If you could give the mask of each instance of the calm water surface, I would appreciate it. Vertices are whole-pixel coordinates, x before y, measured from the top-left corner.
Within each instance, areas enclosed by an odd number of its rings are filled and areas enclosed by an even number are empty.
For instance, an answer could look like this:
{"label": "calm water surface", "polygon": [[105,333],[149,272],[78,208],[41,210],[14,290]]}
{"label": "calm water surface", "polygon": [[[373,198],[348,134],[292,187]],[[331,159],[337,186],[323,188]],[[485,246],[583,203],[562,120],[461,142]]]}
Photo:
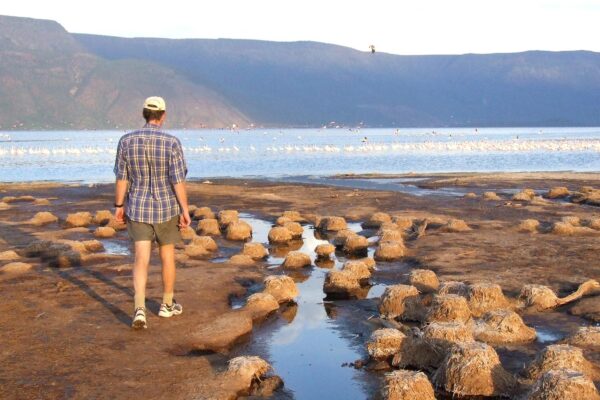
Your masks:
{"label": "calm water surface", "polygon": [[[304,175],[330,175],[338,173],[381,173],[487,171],[555,171],[559,170],[600,171],[600,128],[515,128],[397,129],[303,129],[230,131],[222,130],[169,131],[181,139],[188,163],[190,178],[221,177],[278,177]],[[116,147],[122,131],[54,131],[50,132],[0,132],[0,181],[25,181],[40,180],[102,182],[114,180],[112,170]]]}

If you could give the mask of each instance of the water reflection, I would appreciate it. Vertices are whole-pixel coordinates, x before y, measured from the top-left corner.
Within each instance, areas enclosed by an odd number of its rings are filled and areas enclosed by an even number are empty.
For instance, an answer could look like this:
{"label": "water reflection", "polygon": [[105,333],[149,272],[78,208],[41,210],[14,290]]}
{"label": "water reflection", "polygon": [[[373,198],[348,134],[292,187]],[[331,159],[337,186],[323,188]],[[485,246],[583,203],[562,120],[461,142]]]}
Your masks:
{"label": "water reflection", "polygon": [[129,242],[122,241],[116,240],[103,240],[102,243],[104,245],[105,253],[115,255],[122,255],[127,256],[132,254],[129,246]]}
{"label": "water reflection", "polygon": [[[336,320],[336,307],[343,307],[343,303],[324,302],[323,284],[326,273],[331,268],[340,268],[345,260],[343,255],[333,255],[331,260],[317,259],[314,249],[318,244],[329,243],[323,236],[316,237],[314,227],[305,224],[302,240],[296,241],[290,245],[271,247],[271,254],[266,263],[275,266],[280,265],[289,251],[298,250],[310,255],[311,259],[319,268],[304,269],[296,271],[279,271],[290,276],[296,281],[300,294],[297,299],[297,304],[286,305],[279,312],[282,322],[253,336],[250,343],[240,351],[246,354],[256,353],[264,354],[284,381],[286,389],[292,392],[295,399],[339,398],[352,399],[365,399],[368,394],[365,384],[366,372],[341,366],[364,357],[363,348],[347,338]],[[254,241],[268,241],[267,234],[272,224],[244,214],[243,218],[253,226],[254,233]],[[350,229],[357,231],[363,230],[358,223],[350,224]]]}

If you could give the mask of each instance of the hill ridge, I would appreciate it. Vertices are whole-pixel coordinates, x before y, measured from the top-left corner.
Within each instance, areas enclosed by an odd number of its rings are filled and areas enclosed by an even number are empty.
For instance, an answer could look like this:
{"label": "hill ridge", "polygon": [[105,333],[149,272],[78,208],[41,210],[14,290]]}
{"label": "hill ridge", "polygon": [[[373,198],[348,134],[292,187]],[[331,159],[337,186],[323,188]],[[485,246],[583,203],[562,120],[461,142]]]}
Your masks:
{"label": "hill ridge", "polygon": [[[344,125],[413,127],[426,126],[600,126],[600,53],[582,50],[560,52],[537,50],[513,53],[446,55],[401,55],[364,52],[343,46],[312,41],[275,42],[250,39],[185,39],[139,38],[67,33],[58,23],[52,27],[37,20],[23,19],[6,22],[8,17],[0,17],[0,90],[5,93],[16,93],[17,107],[0,98],[0,125],[25,129],[45,123],[48,128],[98,128],[130,126],[139,120],[137,108],[146,93],[163,94],[172,105],[170,119],[173,126],[186,128],[240,126],[321,126],[331,121]],[[69,71],[76,68],[88,74],[87,81],[94,82],[93,91],[66,96],[74,87]],[[63,121],[57,116],[61,111],[44,112],[56,98],[68,112]],[[28,30],[33,47],[22,44],[15,50],[16,37]],[[51,46],[39,31],[43,25],[58,39]],[[106,109],[101,108],[103,98],[116,98],[116,106]],[[48,85],[48,81],[57,80],[62,76],[66,80],[60,85]],[[30,71],[46,71],[42,79]],[[31,91],[39,92],[39,96],[27,96]],[[47,48],[53,51],[38,51],[35,47]]]}

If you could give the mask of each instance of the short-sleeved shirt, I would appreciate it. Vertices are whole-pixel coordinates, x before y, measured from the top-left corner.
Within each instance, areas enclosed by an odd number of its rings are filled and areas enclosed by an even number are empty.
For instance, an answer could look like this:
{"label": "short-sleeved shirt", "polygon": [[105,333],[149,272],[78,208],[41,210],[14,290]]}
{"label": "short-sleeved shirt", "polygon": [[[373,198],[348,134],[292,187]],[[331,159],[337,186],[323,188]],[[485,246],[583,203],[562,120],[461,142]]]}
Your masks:
{"label": "short-sleeved shirt", "polygon": [[147,124],[141,129],[124,135],[119,141],[114,168],[114,172],[118,180],[126,180],[130,183],[126,203],[126,214],[129,220],[151,224],[166,222],[181,212],[174,190],[173,186],[184,181],[187,174],[187,168],[181,144],[177,138],[159,130],[159,125]]}

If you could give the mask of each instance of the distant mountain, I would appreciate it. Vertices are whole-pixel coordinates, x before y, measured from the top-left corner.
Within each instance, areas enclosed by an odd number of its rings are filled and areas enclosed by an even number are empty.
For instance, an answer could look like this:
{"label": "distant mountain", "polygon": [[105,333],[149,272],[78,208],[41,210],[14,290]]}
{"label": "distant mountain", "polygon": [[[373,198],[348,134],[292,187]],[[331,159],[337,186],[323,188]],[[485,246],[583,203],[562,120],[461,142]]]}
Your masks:
{"label": "distant mountain", "polygon": [[221,95],[202,85],[189,81],[169,67],[143,60],[107,60],[91,53],[56,22],[0,16],[0,129],[106,129],[138,127],[142,122],[141,105],[145,97],[156,94],[164,95],[168,99],[169,127],[199,127],[203,125],[222,127],[235,123],[245,125],[251,121],[246,116],[228,103]]}
{"label": "distant mountain", "polygon": [[162,94],[168,101],[172,126],[189,127],[257,124],[268,126],[320,126],[333,121],[340,125],[395,126],[600,126],[600,52],[530,52],[510,54],[435,56],[403,56],[380,53],[361,52],[340,46],[311,42],[288,43],[244,40],[122,38],[68,33],[56,23],[0,16],[0,125],[7,127],[18,123],[47,125],[52,128],[69,126],[95,128],[130,125],[139,122],[136,115],[141,99],[149,94]]}

